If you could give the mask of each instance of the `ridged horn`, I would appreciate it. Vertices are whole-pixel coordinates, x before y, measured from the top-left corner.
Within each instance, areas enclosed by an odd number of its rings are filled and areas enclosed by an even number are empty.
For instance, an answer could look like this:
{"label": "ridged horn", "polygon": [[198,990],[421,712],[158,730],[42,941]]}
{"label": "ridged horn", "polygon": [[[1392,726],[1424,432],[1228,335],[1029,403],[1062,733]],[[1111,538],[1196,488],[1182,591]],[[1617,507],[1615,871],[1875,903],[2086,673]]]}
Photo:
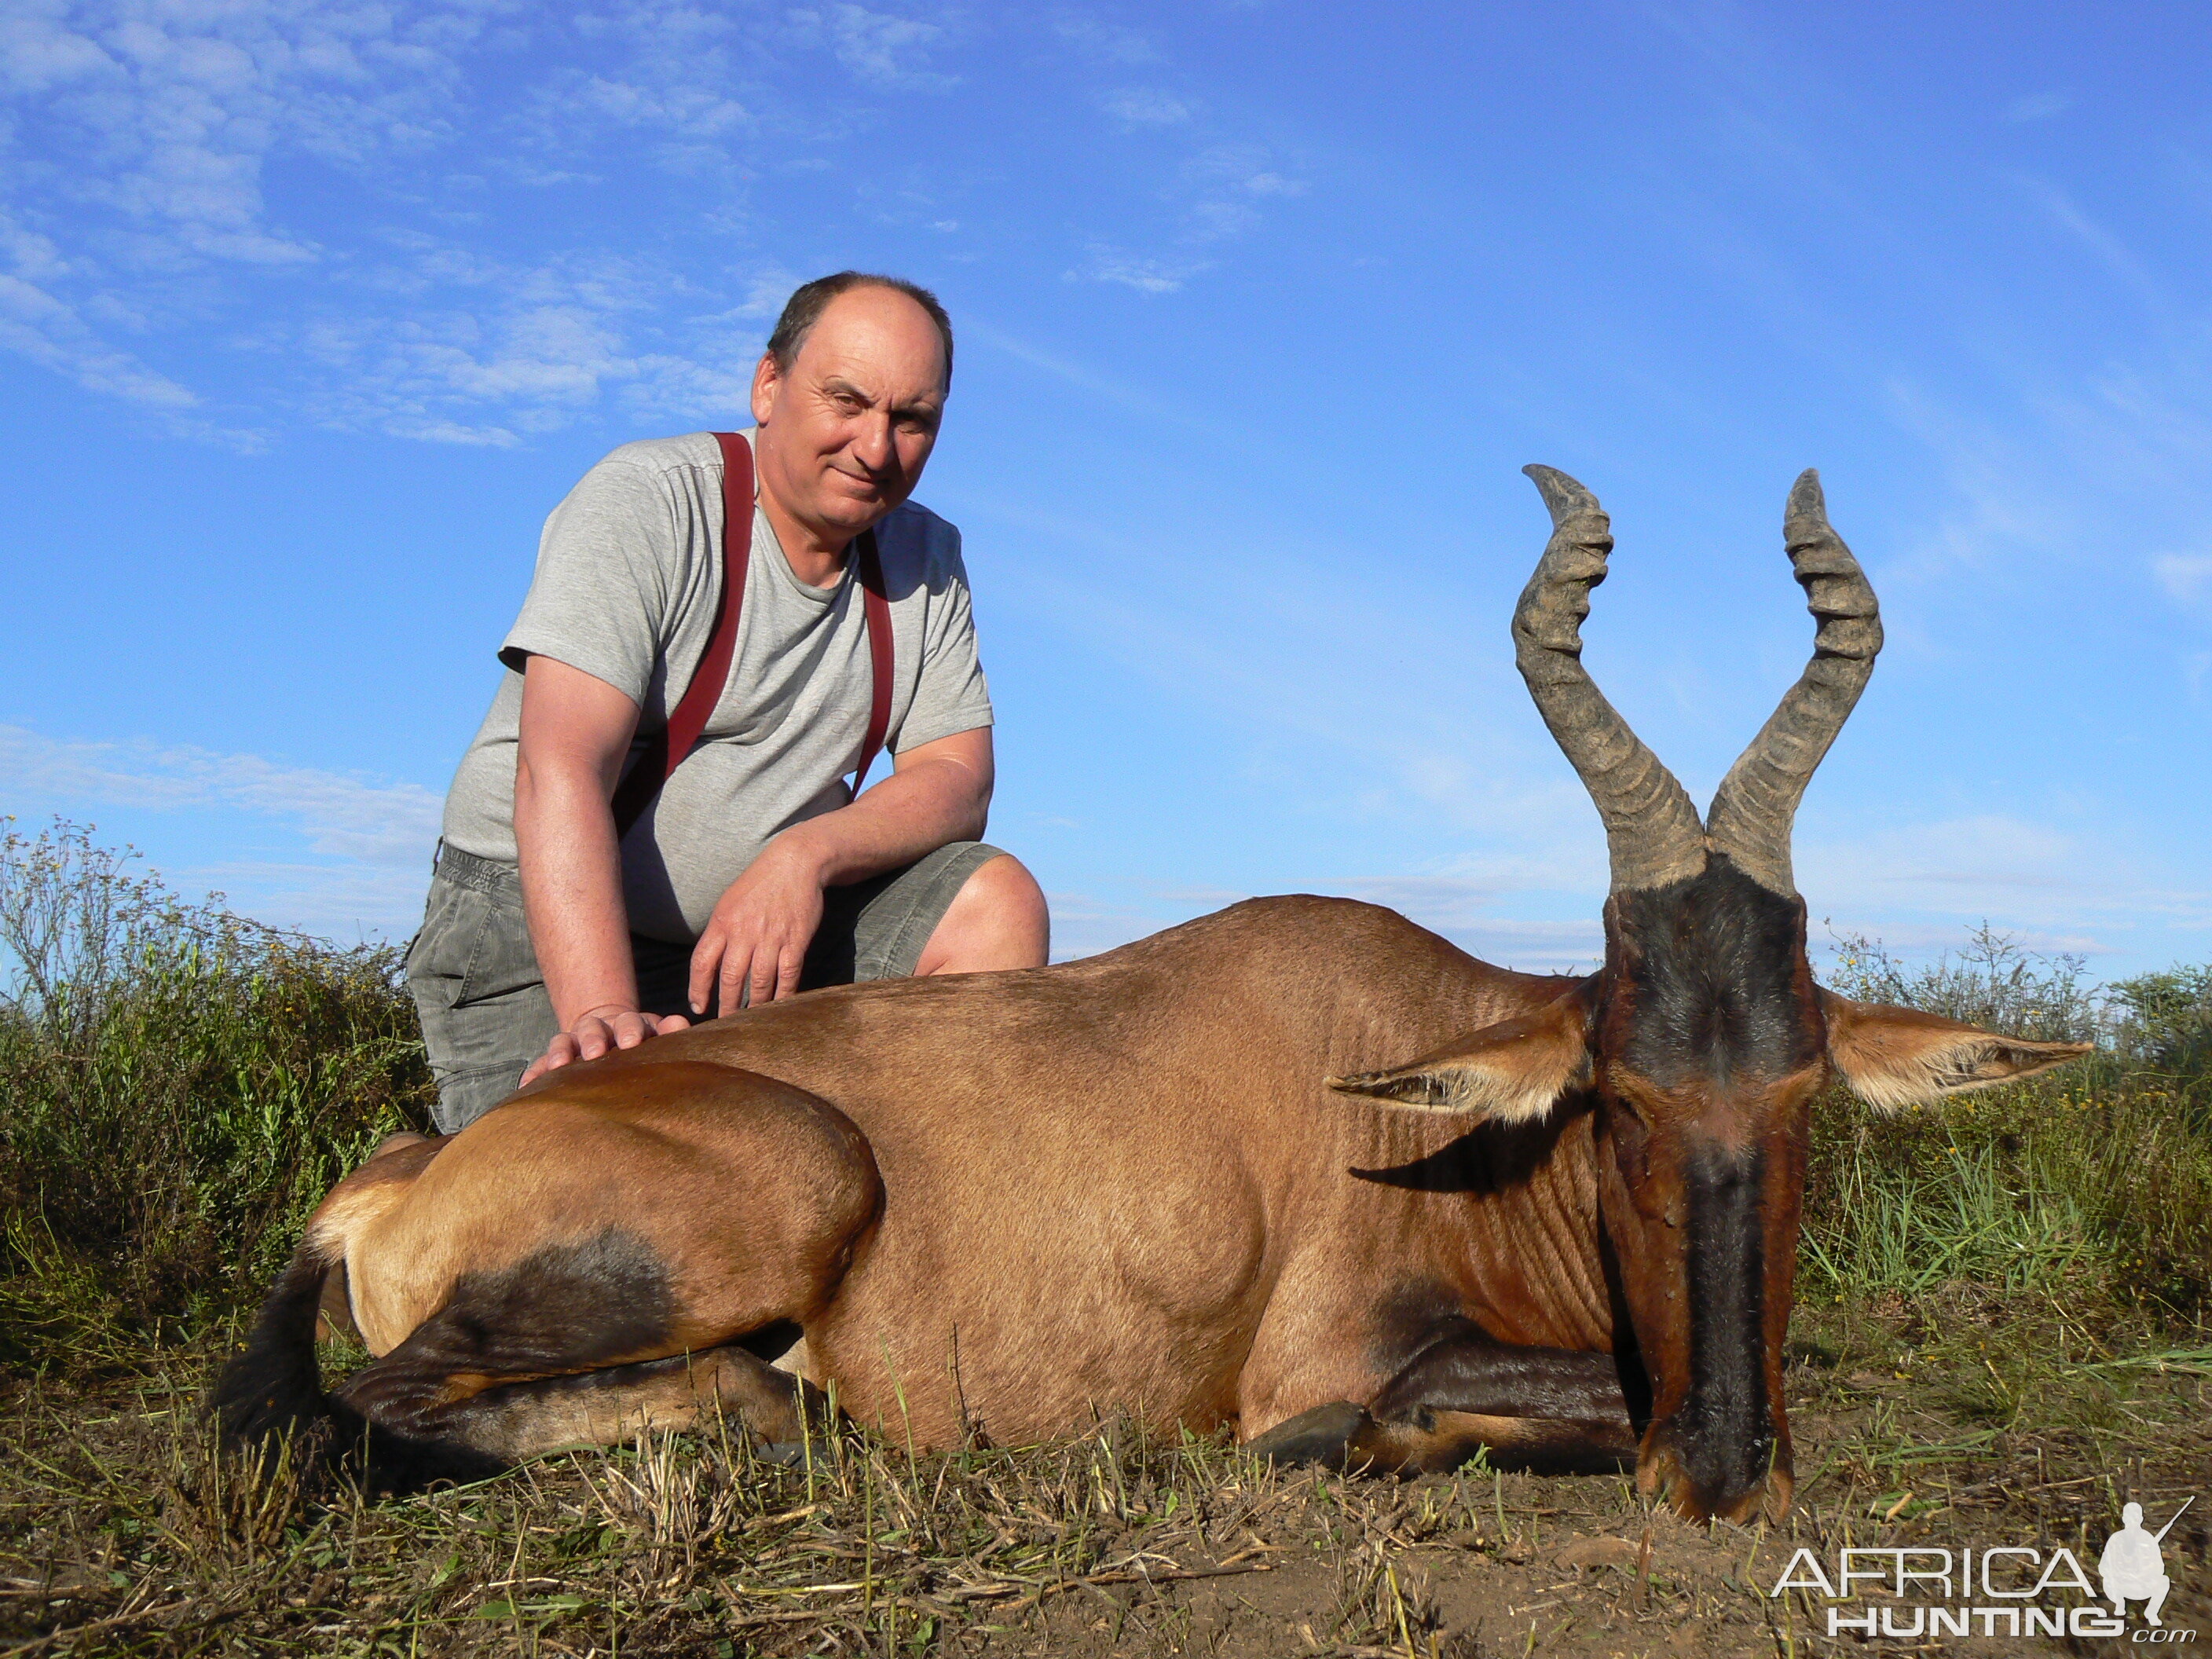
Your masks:
{"label": "ridged horn", "polygon": [[1555,469],[1533,464],[1522,469],[1539,489],[1551,514],[1554,530],[1516,608],[1512,626],[1518,666],[1540,714],[1593,799],[1607,830],[1613,890],[1645,890],[1696,875],[1705,865],[1703,830],[1696,809],[1678,781],[1633,732],[1595,684],[1581,663],[1580,623],[1589,610],[1589,591],[1605,579],[1612,542],[1608,518],[1594,496],[1578,482]]}
{"label": "ridged horn", "polygon": [[1814,655],[1803,673],[1723,781],[1708,812],[1709,843],[1761,884],[1780,894],[1795,894],[1790,847],[1795,813],[1809,781],[1862,693],[1883,641],[1876,598],[1856,559],[1828,523],[1818,472],[1808,468],[1797,480],[1790,495],[1784,529],[1789,556],[1817,623]]}

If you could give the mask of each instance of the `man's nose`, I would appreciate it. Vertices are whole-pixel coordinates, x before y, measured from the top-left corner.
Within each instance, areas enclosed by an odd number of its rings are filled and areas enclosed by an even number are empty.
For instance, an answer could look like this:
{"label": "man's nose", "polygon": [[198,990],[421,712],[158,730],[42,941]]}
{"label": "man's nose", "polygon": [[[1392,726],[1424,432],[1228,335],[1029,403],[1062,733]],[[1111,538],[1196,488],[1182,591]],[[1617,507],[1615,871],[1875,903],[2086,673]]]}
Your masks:
{"label": "man's nose", "polygon": [[880,474],[891,471],[896,458],[891,418],[888,410],[872,410],[863,416],[853,447],[856,458],[872,471]]}

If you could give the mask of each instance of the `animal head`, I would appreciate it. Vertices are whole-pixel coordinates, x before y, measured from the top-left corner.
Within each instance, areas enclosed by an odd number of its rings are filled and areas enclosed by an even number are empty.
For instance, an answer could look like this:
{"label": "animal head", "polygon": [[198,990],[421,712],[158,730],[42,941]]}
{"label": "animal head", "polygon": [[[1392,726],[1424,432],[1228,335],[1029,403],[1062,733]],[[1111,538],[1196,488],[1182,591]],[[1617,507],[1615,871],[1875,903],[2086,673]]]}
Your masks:
{"label": "animal head", "polygon": [[2035,1073],[2085,1052],[2085,1046],[2017,1041],[1916,1011],[1851,1002],[1815,985],[1806,947],[1806,908],[1793,883],[1790,848],[1798,800],[1869,677],[1882,638],[1875,595],[1856,561],[1828,523],[1817,474],[1807,471],[1791,490],[1784,528],[1789,555],[1818,625],[1812,662],[1726,776],[1703,820],[1680,785],[1609,704],[1582,666],[1579,628],[1613,544],[1607,517],[1587,489],[1561,472],[1532,465],[1554,531],[1513,618],[1518,664],[1543,718],[1592,796],[1607,830],[1612,872],[1603,969],[1545,1008],[1476,1031],[1409,1065],[1329,1081],[1338,1090],[1413,1107],[1506,1121],[1543,1115],[1571,1094],[1594,1096],[1601,1227],[1652,1395],[1638,1480],[1692,1518],[1778,1514],[1788,1506],[1792,1474],[1781,1376],[1814,1100],[1836,1079],[1891,1111]]}

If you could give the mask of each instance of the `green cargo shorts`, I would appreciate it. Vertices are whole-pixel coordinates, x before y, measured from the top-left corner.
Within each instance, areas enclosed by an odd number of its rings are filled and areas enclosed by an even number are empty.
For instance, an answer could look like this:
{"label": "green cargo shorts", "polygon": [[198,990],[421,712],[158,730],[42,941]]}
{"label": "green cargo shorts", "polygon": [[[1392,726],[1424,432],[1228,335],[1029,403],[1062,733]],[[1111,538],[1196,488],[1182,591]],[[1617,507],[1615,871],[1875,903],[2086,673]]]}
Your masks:
{"label": "green cargo shorts", "polygon": [[[431,884],[423,926],[408,948],[406,983],[416,1006],[439,1099],[433,1114],[441,1132],[456,1133],[507,1097],[559,1028],[530,942],[516,866],[443,848]],[[908,866],[853,885],[827,890],[823,917],[801,972],[800,989],[912,975],[931,934],[968,878],[1000,852],[984,843],[963,842],[940,848]],[[687,1013],[690,947],[632,935],[641,1006],[650,1013]]]}

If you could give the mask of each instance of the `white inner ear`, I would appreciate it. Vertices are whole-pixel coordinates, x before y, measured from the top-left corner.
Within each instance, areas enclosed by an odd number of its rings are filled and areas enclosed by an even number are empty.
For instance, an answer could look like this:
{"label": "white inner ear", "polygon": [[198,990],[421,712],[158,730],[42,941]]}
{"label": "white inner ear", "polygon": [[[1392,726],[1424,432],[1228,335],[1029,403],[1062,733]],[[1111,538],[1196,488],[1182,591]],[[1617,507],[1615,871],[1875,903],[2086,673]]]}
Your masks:
{"label": "white inner ear", "polygon": [[1569,1090],[1589,1080],[1591,1070],[1587,1048],[1578,1045],[1548,1066],[1516,1068],[1501,1075],[1486,1068],[1464,1073],[1469,1104],[1461,1109],[1479,1108],[1497,1121],[1525,1121],[1546,1115]]}
{"label": "white inner ear", "polygon": [[1954,1095],[1999,1085],[2044,1067],[1993,1065],[2015,1046],[1993,1036],[1967,1034],[1956,1042],[1936,1046],[1906,1055],[1887,1050],[1865,1057],[1874,1063],[1856,1072],[1836,1061],[1851,1091],[1874,1109],[1890,1112],[1929,1104]]}
{"label": "white inner ear", "polygon": [[1586,1046],[1559,1043],[1555,1055],[1544,1054],[1544,1045],[1516,1043],[1476,1056],[1425,1067],[1327,1079],[1330,1087],[1376,1099],[1383,1104],[1414,1110],[1480,1115],[1499,1121],[1522,1121],[1543,1116],[1567,1091],[1588,1081],[1591,1067]]}

